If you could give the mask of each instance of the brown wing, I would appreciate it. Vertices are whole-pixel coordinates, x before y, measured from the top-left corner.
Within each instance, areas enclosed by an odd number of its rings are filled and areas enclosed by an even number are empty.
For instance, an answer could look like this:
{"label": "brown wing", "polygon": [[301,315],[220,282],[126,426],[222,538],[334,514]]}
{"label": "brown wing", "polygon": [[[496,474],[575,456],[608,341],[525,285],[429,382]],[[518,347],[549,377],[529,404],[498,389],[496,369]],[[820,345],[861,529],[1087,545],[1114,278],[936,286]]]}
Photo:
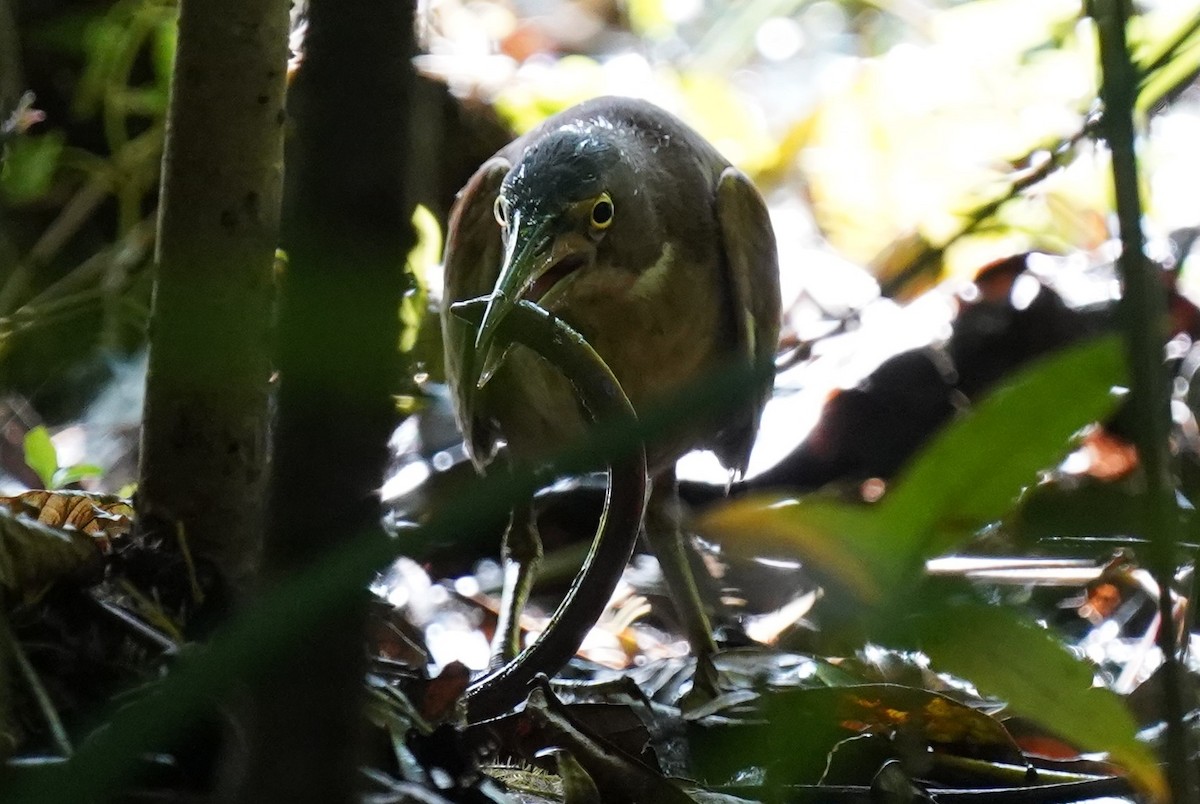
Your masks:
{"label": "brown wing", "polygon": [[721,435],[717,454],[724,465],[740,473],[745,471],[763,408],[773,388],[773,367],[781,321],[781,306],[777,252],[774,234],[763,199],[751,182],[737,169],[730,167],[723,171],[718,183],[716,209],[721,234],[732,304],[737,351],[749,361],[764,368],[764,374],[751,402]]}
{"label": "brown wing", "polygon": [[507,159],[497,155],[480,167],[459,194],[451,212],[444,261],[444,290],[441,314],[446,376],[459,424],[471,459],[480,466],[491,460],[497,435],[487,421],[479,415],[474,405],[477,395],[473,380],[474,330],[450,312],[450,304],[491,293],[499,274],[502,257],[501,233],[493,215],[493,207],[503,179],[511,166]]}

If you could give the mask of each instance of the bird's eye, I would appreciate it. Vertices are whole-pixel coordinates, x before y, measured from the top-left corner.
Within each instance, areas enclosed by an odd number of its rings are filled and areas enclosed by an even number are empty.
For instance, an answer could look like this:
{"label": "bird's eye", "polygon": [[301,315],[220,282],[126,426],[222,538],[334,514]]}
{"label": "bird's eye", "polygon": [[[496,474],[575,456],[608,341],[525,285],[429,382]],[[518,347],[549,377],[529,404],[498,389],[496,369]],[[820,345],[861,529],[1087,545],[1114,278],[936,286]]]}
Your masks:
{"label": "bird's eye", "polygon": [[499,195],[494,202],[494,216],[498,224],[502,227],[507,227],[508,223],[508,203],[506,199]]}
{"label": "bird's eye", "polygon": [[601,230],[608,228],[611,224],[613,220],[615,211],[613,203],[610,197],[606,192],[596,199],[592,206],[591,215],[591,222],[594,228]]}

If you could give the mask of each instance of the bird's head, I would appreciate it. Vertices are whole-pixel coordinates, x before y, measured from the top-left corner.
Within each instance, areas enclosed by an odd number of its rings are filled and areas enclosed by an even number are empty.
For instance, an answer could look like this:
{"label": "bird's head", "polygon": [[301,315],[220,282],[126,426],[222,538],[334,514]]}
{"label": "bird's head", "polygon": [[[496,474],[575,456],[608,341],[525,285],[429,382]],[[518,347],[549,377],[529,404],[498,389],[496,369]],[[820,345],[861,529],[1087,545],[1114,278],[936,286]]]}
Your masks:
{"label": "bird's head", "polygon": [[528,147],[504,179],[493,208],[504,246],[503,264],[477,336],[476,353],[487,355],[497,329],[516,303],[523,299],[543,304],[559,294],[575,273],[595,266],[613,233],[626,229],[616,222],[645,204],[636,187],[636,176],[622,155],[618,132],[604,120],[572,123],[545,135]]}

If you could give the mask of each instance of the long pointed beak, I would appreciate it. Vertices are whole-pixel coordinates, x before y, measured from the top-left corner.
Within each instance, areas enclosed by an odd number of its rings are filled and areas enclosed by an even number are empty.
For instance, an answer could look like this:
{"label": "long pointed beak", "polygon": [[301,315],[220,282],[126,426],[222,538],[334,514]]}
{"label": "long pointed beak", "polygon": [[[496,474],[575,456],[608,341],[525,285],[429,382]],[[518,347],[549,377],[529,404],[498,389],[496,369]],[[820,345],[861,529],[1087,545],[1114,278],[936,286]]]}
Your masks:
{"label": "long pointed beak", "polygon": [[488,303],[476,339],[475,354],[483,359],[476,364],[482,367],[477,383],[480,388],[489,380],[501,363],[508,350],[507,345],[497,351],[495,347],[497,332],[501,324],[528,289],[544,274],[555,266],[576,255],[584,248],[585,241],[578,235],[556,232],[555,217],[533,217],[527,221],[521,219],[519,210],[513,210],[504,260],[495,288]]}
{"label": "long pointed beak", "polygon": [[477,354],[486,355],[495,339],[497,329],[519,299],[522,291],[537,272],[542,255],[549,255],[552,238],[550,234],[551,219],[536,219],[526,222],[521,219],[519,210],[514,209],[502,267],[490,300],[487,305],[477,336],[475,346]]}

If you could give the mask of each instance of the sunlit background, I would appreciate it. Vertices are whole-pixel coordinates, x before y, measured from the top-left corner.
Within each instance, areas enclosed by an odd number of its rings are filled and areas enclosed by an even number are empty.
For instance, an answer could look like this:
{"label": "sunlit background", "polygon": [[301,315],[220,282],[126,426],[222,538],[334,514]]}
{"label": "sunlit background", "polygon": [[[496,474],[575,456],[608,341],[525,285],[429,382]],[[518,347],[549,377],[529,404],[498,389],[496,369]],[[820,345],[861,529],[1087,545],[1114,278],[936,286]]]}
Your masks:
{"label": "sunlit background", "polygon": [[[1114,224],[1107,154],[1087,138],[1067,150],[1095,110],[1098,69],[1094,26],[1074,0],[994,0],[880,3],[786,0],[715,4],[698,0],[503,3],[432,0],[422,5],[423,70],[446,80],[457,95],[491,102],[517,131],[527,130],[555,111],[599,94],[645,97],[685,118],[758,183],[769,201],[780,248],[786,338],[808,340],[828,334],[831,320],[854,314],[853,336],[828,338],[814,350],[819,359],[782,378],[749,474],[770,466],[809,430],[830,390],[852,386],[889,356],[948,336],[954,297],[982,265],[1030,249],[1052,255],[1036,261],[1035,273],[1077,306],[1113,297]],[[1152,256],[1172,260],[1165,235],[1200,222],[1200,96],[1193,90],[1150,118],[1141,152],[1147,228]],[[1132,40],[1142,63],[1149,63],[1195,14],[1194,4],[1172,0],[1144,4]],[[919,254],[937,248],[932,272],[881,299],[879,290]],[[1053,159],[1061,165],[981,222],[972,217]],[[718,482],[725,474],[711,455],[686,457],[680,475]],[[1160,75],[1144,93],[1151,99],[1179,75]],[[1183,288],[1200,288],[1200,281],[1184,270]]]}
{"label": "sunlit background", "polygon": [[[750,477],[773,465],[806,436],[832,391],[852,387],[890,356],[948,338],[959,299],[977,298],[971,279],[979,268],[996,259],[1037,250],[1012,292],[1012,306],[1023,310],[1044,285],[1078,308],[1116,299],[1113,201],[1107,152],[1083,132],[1097,110],[1098,78],[1096,32],[1081,3],[1070,0],[977,0],[973,2],[899,2],[635,0],[626,4],[433,0],[422,5],[422,70],[445,80],[458,96],[491,103],[517,131],[528,130],[550,114],[597,94],[645,97],[689,121],[759,184],[769,202],[779,244],[787,342],[817,341],[812,358],[780,372],[749,469]],[[1141,110],[1145,136],[1140,147],[1149,252],[1169,267],[1189,256],[1171,253],[1167,234],[1200,223],[1200,95],[1192,88],[1151,115],[1148,102]],[[1188,2],[1145,2],[1132,39],[1140,63],[1149,64],[1197,12]],[[426,637],[439,665],[451,657],[478,668],[486,655],[479,633],[442,624]],[[400,495],[463,457],[455,448],[402,468],[385,492]],[[710,453],[693,453],[680,461],[680,478],[722,484],[729,477]],[[917,255],[933,251],[932,270],[903,285],[894,281]],[[1180,73],[1152,78],[1142,97],[1158,98]],[[1067,461],[1067,471],[1084,471],[1090,459],[1081,452]],[[1180,287],[1200,288],[1200,280],[1184,269]],[[429,285],[438,293],[437,266],[429,266]],[[979,211],[1012,196],[988,216]]]}
{"label": "sunlit background", "polygon": [[[888,357],[948,338],[958,299],[974,299],[971,277],[989,261],[1027,251],[1040,251],[1011,293],[1018,310],[1044,285],[1076,307],[1116,298],[1113,203],[1107,155],[1084,131],[1097,109],[1096,31],[1076,0],[750,0],[724,3],[699,0],[522,0],[428,0],[420,4],[421,72],[444,80],[456,96],[492,108],[518,133],[582,99],[608,93],[644,97],[682,116],[755,180],[768,200],[779,243],[787,347],[812,343],[812,357],[781,371],[749,473],[771,466],[809,432],[831,391],[852,387]],[[55,428],[54,440],[62,466],[88,461],[106,467],[100,486],[118,491],[136,464],[125,458],[124,477],[106,450],[129,451],[140,410],[144,363],[137,353],[148,312],[148,261],[154,222],[145,202],[156,181],[167,78],[174,45],[174,4],[165,0],[122,0],[89,22],[81,40],[90,57],[69,114],[100,119],[111,161],[66,145],[58,131],[64,112],[13,145],[1,182],[9,202],[31,206],[62,197],[61,180],[113,182],[120,236],[106,255],[117,281],[128,271],[139,286],[109,282],[85,301],[102,309],[101,349],[125,344],[133,359],[113,365],[113,380],[79,424]],[[1198,37],[1189,38],[1170,68],[1148,78],[1142,94],[1140,159],[1150,254],[1167,266],[1183,262],[1180,284],[1186,293],[1200,288],[1194,265],[1170,249],[1168,233],[1200,224],[1200,95],[1194,87],[1166,94],[1200,65]],[[482,668],[487,650],[475,616],[456,609],[435,617],[432,608],[452,594],[470,598],[490,583],[488,566],[450,588],[434,584],[417,568],[401,564],[377,591],[424,624],[436,667],[455,659]],[[422,424],[413,417],[392,443],[400,458],[382,493],[389,503],[411,494],[433,475],[463,461],[459,445],[410,461]],[[1143,2],[1130,38],[1140,65],[1150,65],[1194,17],[1196,6],[1184,0]],[[411,264],[423,283],[401,312],[408,324],[422,320],[427,301],[439,294],[442,232],[434,215],[422,208],[415,219],[422,238]],[[711,455],[694,453],[681,461],[680,477],[722,484],[729,478]],[[400,349],[414,353],[428,399],[437,393],[435,372],[419,351],[440,339],[420,339],[411,331]],[[21,321],[40,326],[47,306],[61,301],[47,290]],[[128,65],[147,61],[154,81],[133,87]],[[49,43],[79,34],[64,23],[38,34]],[[904,279],[913,259],[926,259],[932,270]],[[632,599],[617,619],[641,610]]]}

